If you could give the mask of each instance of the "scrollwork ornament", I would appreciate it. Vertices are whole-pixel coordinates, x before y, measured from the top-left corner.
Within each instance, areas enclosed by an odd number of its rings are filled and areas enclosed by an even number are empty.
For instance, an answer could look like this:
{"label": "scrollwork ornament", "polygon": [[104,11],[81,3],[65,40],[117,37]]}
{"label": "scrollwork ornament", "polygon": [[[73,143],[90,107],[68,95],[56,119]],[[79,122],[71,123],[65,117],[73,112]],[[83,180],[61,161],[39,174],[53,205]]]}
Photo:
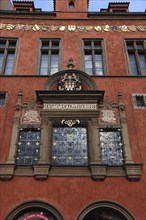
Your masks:
{"label": "scrollwork ornament", "polygon": [[144,32],[145,30],[144,26],[137,26],[137,30],[141,32]]}
{"label": "scrollwork ornament", "polygon": [[94,28],[97,32],[102,31],[102,30],[101,26],[94,26]]}
{"label": "scrollwork ornament", "polygon": [[0,30],[4,29],[6,26],[6,25],[1,23],[0,26]]}
{"label": "scrollwork ornament", "polygon": [[76,124],[80,124],[80,121],[78,120],[63,120],[62,119],[61,124],[68,125],[66,126],[71,127]]}
{"label": "scrollwork ornament", "polygon": [[13,30],[15,27],[16,26],[12,24],[8,24],[7,26],[6,24],[6,29],[9,30]]}
{"label": "scrollwork ornament", "polygon": [[40,29],[40,27],[36,24],[35,24],[32,29],[34,30],[32,31],[39,31]]}
{"label": "scrollwork ornament", "polygon": [[17,24],[15,27],[16,30],[22,30],[23,29],[25,25]]}

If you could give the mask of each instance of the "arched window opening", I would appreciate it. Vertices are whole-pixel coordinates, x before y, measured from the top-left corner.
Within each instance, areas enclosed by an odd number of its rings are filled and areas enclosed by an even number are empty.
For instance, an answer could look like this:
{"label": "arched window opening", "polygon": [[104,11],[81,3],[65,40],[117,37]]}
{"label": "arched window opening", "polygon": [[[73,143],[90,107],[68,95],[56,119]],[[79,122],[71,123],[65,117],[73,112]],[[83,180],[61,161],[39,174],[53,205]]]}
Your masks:
{"label": "arched window opening", "polygon": [[92,210],[88,213],[86,215],[83,219],[84,220],[97,220],[95,219],[104,220],[111,220],[109,219],[116,220],[126,220],[128,219],[123,216],[117,211],[113,209],[109,208],[101,207],[103,208],[99,208]]}
{"label": "arched window opening", "polygon": [[69,8],[75,8],[75,5],[73,1],[70,1],[69,4]]}
{"label": "arched window opening", "polygon": [[17,207],[7,216],[5,220],[63,220],[63,217],[61,215],[55,208],[48,204],[43,202],[35,201],[31,201],[33,202],[28,202],[21,205]]}
{"label": "arched window opening", "polygon": [[111,201],[98,201],[100,202],[96,202],[92,204],[91,204],[82,211],[78,217],[77,220],[112,220],[135,220],[135,219],[132,215],[127,209],[123,207],[119,204],[115,203]]}

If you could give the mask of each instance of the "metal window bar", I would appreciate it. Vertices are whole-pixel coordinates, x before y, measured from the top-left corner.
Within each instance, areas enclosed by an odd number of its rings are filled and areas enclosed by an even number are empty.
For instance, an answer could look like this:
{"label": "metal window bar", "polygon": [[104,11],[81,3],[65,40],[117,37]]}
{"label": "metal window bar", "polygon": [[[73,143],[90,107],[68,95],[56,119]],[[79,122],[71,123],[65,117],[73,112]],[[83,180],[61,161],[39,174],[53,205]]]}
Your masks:
{"label": "metal window bar", "polygon": [[88,157],[87,136],[87,126],[86,122],[77,120],[69,120],[71,119],[67,120],[55,121],[53,125],[53,131],[52,152],[52,164],[55,166],[87,166],[88,164]]}
{"label": "metal window bar", "polygon": [[102,128],[104,129],[99,129],[100,143],[100,147],[101,157],[102,163],[111,166],[120,166],[124,164],[123,144],[122,141],[121,130],[119,129],[110,129]]}
{"label": "metal window bar", "polygon": [[40,129],[29,129],[25,128],[25,129],[22,128],[19,132],[18,150],[17,151],[16,164],[21,165],[28,165],[37,164],[39,160],[40,144]]}

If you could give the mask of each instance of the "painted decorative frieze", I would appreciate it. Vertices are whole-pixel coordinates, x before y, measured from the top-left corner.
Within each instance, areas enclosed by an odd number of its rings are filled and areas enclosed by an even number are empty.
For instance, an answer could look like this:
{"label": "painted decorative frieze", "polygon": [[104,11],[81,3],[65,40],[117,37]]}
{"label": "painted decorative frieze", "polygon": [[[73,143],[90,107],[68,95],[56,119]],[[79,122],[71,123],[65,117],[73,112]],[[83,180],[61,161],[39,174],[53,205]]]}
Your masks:
{"label": "painted decorative frieze", "polygon": [[108,25],[97,25],[93,26],[93,25],[88,26],[72,25],[66,25],[62,26],[50,25],[41,24],[41,25],[36,24],[32,25],[26,24],[15,24],[11,23],[7,24],[0,23],[0,30],[6,30],[10,31],[13,30],[17,30],[22,31],[20,30],[27,31],[32,31],[36,32],[40,31],[49,32],[53,32],[57,31],[64,32],[70,31],[68,32],[146,32],[146,25],[119,25],[121,26],[113,25],[114,26]]}

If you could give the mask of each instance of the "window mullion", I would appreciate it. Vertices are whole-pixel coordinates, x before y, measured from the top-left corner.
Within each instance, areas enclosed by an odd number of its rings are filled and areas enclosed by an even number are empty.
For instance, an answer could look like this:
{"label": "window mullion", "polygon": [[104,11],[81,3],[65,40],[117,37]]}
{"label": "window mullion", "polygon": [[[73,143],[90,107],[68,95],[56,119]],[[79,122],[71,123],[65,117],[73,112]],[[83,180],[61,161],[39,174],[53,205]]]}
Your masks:
{"label": "window mullion", "polygon": [[136,62],[138,73],[139,75],[143,75],[142,74],[140,66],[139,55],[138,50],[135,50],[135,54]]}
{"label": "window mullion", "polygon": [[50,39],[49,44],[48,57],[48,75],[51,75],[51,65],[52,51],[52,42]]}
{"label": "window mullion", "polygon": [[[8,53],[8,49],[6,45],[4,52],[4,55],[3,59],[1,72],[4,74],[5,74],[5,70],[7,59]],[[6,44],[7,46],[7,43]]]}
{"label": "window mullion", "polygon": [[94,45],[94,41],[92,41],[91,44],[92,52],[91,50],[92,56],[92,61],[93,71],[93,75],[96,75],[96,71],[95,60],[95,56]]}

